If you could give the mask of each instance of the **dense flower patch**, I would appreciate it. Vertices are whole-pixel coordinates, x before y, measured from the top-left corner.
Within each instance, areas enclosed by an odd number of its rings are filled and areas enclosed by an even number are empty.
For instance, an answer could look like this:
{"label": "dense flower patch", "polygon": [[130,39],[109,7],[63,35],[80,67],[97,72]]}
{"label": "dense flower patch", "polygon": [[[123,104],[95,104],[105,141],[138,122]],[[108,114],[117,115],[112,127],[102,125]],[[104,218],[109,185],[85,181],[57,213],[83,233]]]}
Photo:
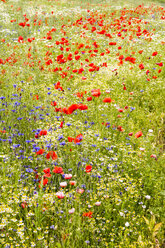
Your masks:
{"label": "dense flower patch", "polygon": [[0,246],[5,247],[44,247],[161,247],[163,243],[163,192],[164,132],[164,122],[163,85],[165,72],[164,51],[165,40],[163,36],[165,15],[165,8],[152,4],[148,6],[142,5],[122,7],[116,4],[111,6],[107,3],[88,3],[56,1],[50,1],[29,3],[6,1],[0,1],[0,30],[1,34],[0,45],[0,86],[2,94],[0,98],[0,220]]}

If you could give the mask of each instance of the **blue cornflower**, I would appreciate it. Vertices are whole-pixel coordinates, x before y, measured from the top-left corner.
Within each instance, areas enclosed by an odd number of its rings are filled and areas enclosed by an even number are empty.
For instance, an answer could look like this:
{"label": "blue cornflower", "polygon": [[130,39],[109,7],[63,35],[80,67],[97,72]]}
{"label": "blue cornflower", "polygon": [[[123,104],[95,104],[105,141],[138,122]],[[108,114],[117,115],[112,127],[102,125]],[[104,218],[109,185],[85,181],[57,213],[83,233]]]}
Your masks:
{"label": "blue cornflower", "polygon": [[60,135],[57,140],[59,141],[65,137],[62,135]]}
{"label": "blue cornflower", "polygon": [[33,169],[29,168],[28,169],[27,167],[26,172],[31,173],[33,172]]}
{"label": "blue cornflower", "polygon": [[47,144],[46,146],[47,148],[51,148],[52,144]]}
{"label": "blue cornflower", "polygon": [[66,143],[65,141],[64,141],[59,144],[64,146]]}
{"label": "blue cornflower", "polygon": [[13,144],[13,147],[16,148],[20,147],[20,144]]}

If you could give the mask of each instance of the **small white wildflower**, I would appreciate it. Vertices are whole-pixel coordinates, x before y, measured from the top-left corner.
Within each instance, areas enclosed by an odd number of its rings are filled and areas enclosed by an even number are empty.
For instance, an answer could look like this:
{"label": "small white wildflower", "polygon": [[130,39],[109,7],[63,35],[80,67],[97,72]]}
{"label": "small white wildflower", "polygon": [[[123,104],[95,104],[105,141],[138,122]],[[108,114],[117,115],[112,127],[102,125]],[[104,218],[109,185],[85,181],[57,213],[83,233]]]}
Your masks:
{"label": "small white wildflower", "polygon": [[96,202],[95,204],[96,206],[100,206],[101,204],[101,202]]}
{"label": "small white wildflower", "polygon": [[73,214],[75,212],[75,208],[73,208],[69,210],[69,214]]}
{"label": "small white wildflower", "polygon": [[119,212],[120,216],[125,217],[125,214],[123,212]]}
{"label": "small white wildflower", "polygon": [[149,200],[151,197],[152,196],[146,195],[145,198]]}
{"label": "small white wildflower", "polygon": [[127,227],[130,225],[127,221],[125,224],[126,228]]}

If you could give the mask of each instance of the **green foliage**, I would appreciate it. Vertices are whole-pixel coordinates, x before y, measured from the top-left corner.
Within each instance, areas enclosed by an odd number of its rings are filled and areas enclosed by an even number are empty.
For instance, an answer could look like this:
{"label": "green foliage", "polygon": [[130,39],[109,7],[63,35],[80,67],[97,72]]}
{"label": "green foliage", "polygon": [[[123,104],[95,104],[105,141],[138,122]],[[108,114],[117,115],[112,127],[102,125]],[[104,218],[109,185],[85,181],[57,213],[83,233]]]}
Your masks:
{"label": "green foliage", "polygon": [[[165,97],[164,86],[165,71],[164,58],[164,8],[157,1],[123,1],[119,0],[49,1],[42,0],[38,1],[0,1],[0,111],[0,247],[32,247],[43,248],[84,247],[133,248],[164,247],[164,223],[165,217],[164,200],[165,128],[164,101]],[[62,167],[64,174],[54,172],[55,166]],[[72,112],[73,104],[77,109]],[[91,171],[86,170],[90,164]],[[43,172],[46,168],[51,172]],[[48,133],[40,134],[41,130]],[[58,156],[53,158],[53,152]],[[93,26],[97,29],[92,31]],[[86,99],[92,97],[91,101]]]}

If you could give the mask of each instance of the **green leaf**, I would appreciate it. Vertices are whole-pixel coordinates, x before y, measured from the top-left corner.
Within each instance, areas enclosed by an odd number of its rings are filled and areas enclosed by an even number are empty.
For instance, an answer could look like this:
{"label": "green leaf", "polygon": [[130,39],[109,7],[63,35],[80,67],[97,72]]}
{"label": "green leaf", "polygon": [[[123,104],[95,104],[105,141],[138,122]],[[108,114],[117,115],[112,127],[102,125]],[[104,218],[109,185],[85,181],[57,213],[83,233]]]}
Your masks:
{"label": "green leaf", "polygon": [[147,219],[143,216],[144,219],[147,225],[149,226],[149,220]]}
{"label": "green leaf", "polygon": [[154,234],[156,231],[156,234],[161,227],[162,223],[157,223],[159,224],[156,224],[153,230]]}
{"label": "green leaf", "polygon": [[61,248],[62,247],[60,243],[56,243],[56,248]]}
{"label": "green leaf", "polygon": [[163,191],[161,191],[160,194],[161,195],[165,197],[165,190]]}

